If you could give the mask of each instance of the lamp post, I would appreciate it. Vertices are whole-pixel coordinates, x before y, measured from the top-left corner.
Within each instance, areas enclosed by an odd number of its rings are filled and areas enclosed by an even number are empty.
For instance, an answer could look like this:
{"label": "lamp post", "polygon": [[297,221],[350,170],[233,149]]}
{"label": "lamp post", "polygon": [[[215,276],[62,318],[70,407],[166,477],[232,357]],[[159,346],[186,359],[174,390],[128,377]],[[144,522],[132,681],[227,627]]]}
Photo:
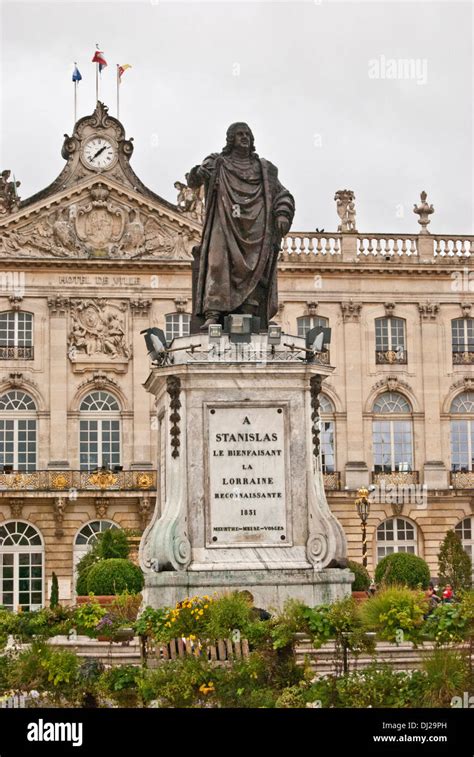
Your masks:
{"label": "lamp post", "polygon": [[367,568],[367,550],[366,527],[367,522],[370,510],[369,491],[367,488],[363,487],[358,490],[355,505],[361,522],[362,536],[362,552],[363,560],[362,560],[364,568]]}

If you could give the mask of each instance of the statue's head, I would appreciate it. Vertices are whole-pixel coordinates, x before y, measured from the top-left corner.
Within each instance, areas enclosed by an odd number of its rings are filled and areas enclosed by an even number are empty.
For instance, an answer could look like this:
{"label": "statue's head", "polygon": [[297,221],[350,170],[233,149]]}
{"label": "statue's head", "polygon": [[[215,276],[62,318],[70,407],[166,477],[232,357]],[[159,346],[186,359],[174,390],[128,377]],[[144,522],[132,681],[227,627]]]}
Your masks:
{"label": "statue's head", "polygon": [[222,151],[223,154],[230,154],[235,147],[242,149],[248,149],[250,155],[255,152],[254,137],[250,128],[245,122],[237,122],[230,125],[226,133],[226,144]]}

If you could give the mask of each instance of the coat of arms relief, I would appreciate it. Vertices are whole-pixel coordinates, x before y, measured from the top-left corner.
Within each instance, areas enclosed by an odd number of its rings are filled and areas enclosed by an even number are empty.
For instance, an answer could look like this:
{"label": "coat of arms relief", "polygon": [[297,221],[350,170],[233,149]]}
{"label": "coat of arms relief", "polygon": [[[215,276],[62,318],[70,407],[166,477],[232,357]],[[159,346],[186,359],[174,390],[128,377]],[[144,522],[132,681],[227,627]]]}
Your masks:
{"label": "coat of arms relief", "polygon": [[132,348],[126,341],[127,329],[126,316],[127,302],[112,302],[102,299],[70,300],[70,330],[68,340],[68,354],[72,363],[93,362],[109,360],[125,363],[131,358]]}
{"label": "coat of arms relief", "polygon": [[191,249],[198,239],[198,232],[190,228],[177,229],[171,219],[166,219],[151,210],[143,210],[115,200],[109,187],[100,182],[93,185],[84,199],[45,213],[34,221],[21,225],[21,218],[12,230],[0,230],[0,252],[18,257],[98,258],[123,259],[156,259],[191,260]]}

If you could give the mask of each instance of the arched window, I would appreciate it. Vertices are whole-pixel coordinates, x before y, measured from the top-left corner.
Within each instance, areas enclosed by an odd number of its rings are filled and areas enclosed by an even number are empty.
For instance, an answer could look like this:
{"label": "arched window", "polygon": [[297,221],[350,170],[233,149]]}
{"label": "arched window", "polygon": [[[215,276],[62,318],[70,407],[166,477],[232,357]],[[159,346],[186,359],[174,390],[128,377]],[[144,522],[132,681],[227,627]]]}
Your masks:
{"label": "arched window", "polygon": [[304,338],[310,329],[318,327],[327,328],[329,324],[329,320],[327,318],[319,316],[304,316],[297,318],[297,335]]}
{"label": "arched window", "polygon": [[184,313],[173,313],[165,316],[165,334],[168,345],[175,337],[188,336],[190,332],[190,322],[191,318],[190,314]]}
{"label": "arched window", "polygon": [[451,324],[452,328],[452,346],[453,364],[474,364],[474,318],[461,318],[452,320]]}
{"label": "arched window", "polygon": [[322,465],[322,473],[334,473],[336,469],[335,450],[335,432],[334,409],[332,402],[325,394],[319,395],[320,409],[320,441]]}
{"label": "arched window", "polygon": [[96,520],[88,523],[81,527],[75,538],[74,543],[73,565],[75,570],[78,562],[90,549],[97,540],[98,535],[110,529],[115,529],[119,528],[116,524],[109,520]]}
{"label": "arched window", "polygon": [[474,517],[471,516],[464,519],[456,525],[455,532],[459,537],[464,549],[471,559],[474,571],[474,540],[473,536],[474,528]]}
{"label": "arched window", "polygon": [[36,405],[33,399],[22,390],[11,390],[0,396],[0,466],[11,466],[13,470],[24,471],[32,471],[36,470],[37,450],[37,432]]}
{"label": "arched window", "polygon": [[34,355],[33,346],[33,314],[25,312],[7,311],[0,313],[0,359],[6,360],[13,359],[33,359]]}
{"label": "arched window", "polygon": [[94,391],[85,397],[81,403],[80,408],[80,470],[89,470],[104,466],[110,468],[115,465],[120,465],[121,449],[120,407],[115,397],[107,391]]}
{"label": "arched window", "polygon": [[451,405],[450,411],[452,415],[457,417],[451,419],[451,468],[452,472],[466,472],[474,470],[474,392],[465,392],[455,397]]}
{"label": "arched window", "polygon": [[405,417],[411,413],[411,407],[407,399],[397,392],[386,392],[377,398],[373,407],[373,413],[381,417],[373,419],[373,449],[374,471],[378,473],[389,473],[397,471],[411,471],[413,467],[412,436],[412,419]]}
{"label": "arched window", "polygon": [[0,604],[12,611],[17,611],[19,607],[24,611],[30,611],[38,609],[43,605],[44,564],[44,550],[42,538],[38,530],[30,524],[22,521],[11,521],[0,524]]}
{"label": "arched window", "polygon": [[398,517],[387,519],[378,526],[376,534],[376,548],[377,562],[387,555],[397,552],[405,552],[417,554],[417,533],[416,526],[406,519]]}
{"label": "arched window", "polygon": [[407,364],[407,359],[405,329],[405,320],[400,318],[391,317],[375,318],[375,336],[376,364]]}

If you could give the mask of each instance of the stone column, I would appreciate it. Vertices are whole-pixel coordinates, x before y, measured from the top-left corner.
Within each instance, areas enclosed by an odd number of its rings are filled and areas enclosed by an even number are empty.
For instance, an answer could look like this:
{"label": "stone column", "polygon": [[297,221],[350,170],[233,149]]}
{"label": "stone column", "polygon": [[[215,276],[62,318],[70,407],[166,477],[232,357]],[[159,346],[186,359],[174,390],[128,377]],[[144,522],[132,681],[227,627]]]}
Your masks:
{"label": "stone column", "polygon": [[357,489],[362,486],[367,486],[369,482],[369,475],[367,462],[361,459],[364,449],[362,391],[362,377],[360,369],[361,361],[361,343],[360,316],[362,305],[349,300],[341,303],[344,339],[346,400],[347,414],[347,442],[346,487],[350,489]]}
{"label": "stone column", "polygon": [[50,355],[49,378],[49,394],[50,414],[49,437],[49,458],[48,467],[58,467],[58,462],[65,467],[69,466],[68,455],[68,439],[67,430],[68,426],[67,409],[68,357],[67,313],[70,299],[59,296],[48,298],[48,306],[50,311],[49,328],[50,339],[49,346]]}
{"label": "stone column", "polygon": [[441,401],[439,379],[439,363],[437,356],[439,337],[437,317],[439,312],[439,305],[431,302],[419,304],[421,336],[421,346],[420,365],[422,372],[424,407],[425,460],[424,465],[424,483],[431,489],[448,489],[448,477],[446,468],[442,460],[441,436],[439,432],[441,425],[440,413]]}
{"label": "stone column", "polygon": [[143,335],[139,332],[149,326],[149,312],[151,305],[151,300],[143,300],[140,298],[129,301],[132,315],[131,322],[131,333],[133,348],[132,375],[133,390],[132,395],[135,399],[133,410],[133,453],[131,461],[131,467],[143,467],[143,463],[152,464],[151,442],[151,424],[149,403],[149,398],[143,388],[143,383],[148,373],[148,360]]}

